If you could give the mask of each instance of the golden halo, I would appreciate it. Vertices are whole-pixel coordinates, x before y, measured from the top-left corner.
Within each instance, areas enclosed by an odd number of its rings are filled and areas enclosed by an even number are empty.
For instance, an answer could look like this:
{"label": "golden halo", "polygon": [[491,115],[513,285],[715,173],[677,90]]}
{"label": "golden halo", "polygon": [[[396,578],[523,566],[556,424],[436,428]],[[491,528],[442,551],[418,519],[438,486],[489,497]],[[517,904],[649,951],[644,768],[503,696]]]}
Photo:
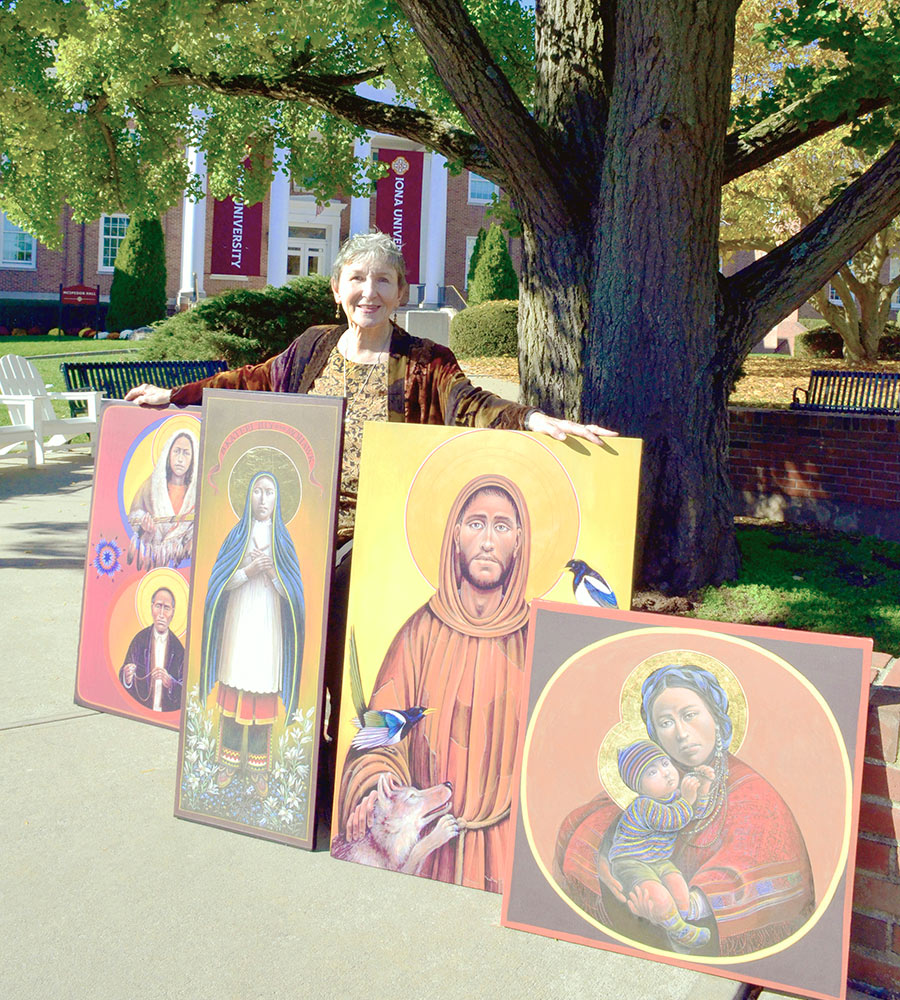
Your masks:
{"label": "golden halo", "polygon": [[135,613],[143,629],[152,624],[151,598],[155,591],[161,587],[166,587],[175,595],[175,610],[170,626],[171,632],[181,639],[186,633],[189,592],[188,584],[184,577],[172,568],[161,568],[149,572],[141,580],[135,592]]}
{"label": "golden halo", "polygon": [[264,471],[273,474],[278,483],[282,521],[287,525],[295,516],[301,503],[302,481],[296,466],[289,456],[279,449],[266,446],[252,447],[238,458],[231,470],[228,482],[228,495],[231,508],[238,520],[243,516],[249,484],[255,474]]}
{"label": "golden halo", "polygon": [[630,673],[623,684],[620,697],[620,720],[605,735],[598,751],[597,766],[600,779],[610,796],[624,810],[636,794],[625,785],[619,774],[617,754],[619,749],[637,740],[650,738],[640,714],[642,685],[648,676],[659,668],[670,665],[693,665],[701,667],[713,674],[727,695],[733,731],[730,752],[737,753],[745,738],[748,722],[748,709],[746,695],[736,676],[725,664],[711,655],[688,649],[674,649],[651,655],[636,666]]}
{"label": "golden halo", "polygon": [[502,474],[518,486],[525,498],[531,525],[531,560],[525,594],[527,600],[543,595],[554,586],[575,551],[580,531],[580,509],[573,484],[561,462],[535,435],[524,432],[473,430],[455,436],[433,449],[421,463],[409,487],[405,513],[406,535],[411,556],[419,572],[430,585],[437,589],[440,548],[450,510],[460,491],[474,477],[484,474]]}
{"label": "golden halo", "polygon": [[[187,431],[193,436],[193,444],[196,449],[199,438],[201,422],[199,417],[189,414],[179,414],[165,420],[157,429],[153,436],[151,446],[151,458],[154,469],[169,442],[180,433]],[[194,454],[194,467],[197,467],[198,456]]]}

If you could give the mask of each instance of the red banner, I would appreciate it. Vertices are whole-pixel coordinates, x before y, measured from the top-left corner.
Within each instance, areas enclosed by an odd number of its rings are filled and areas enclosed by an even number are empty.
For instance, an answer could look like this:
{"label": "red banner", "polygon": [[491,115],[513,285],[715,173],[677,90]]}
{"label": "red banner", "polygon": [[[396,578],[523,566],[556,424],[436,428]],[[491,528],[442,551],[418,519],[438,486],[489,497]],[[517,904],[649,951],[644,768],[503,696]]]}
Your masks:
{"label": "red banner", "polygon": [[221,275],[260,276],[263,209],[262,201],[251,206],[229,198],[222,201],[214,200],[211,257],[211,273]]}
{"label": "red banner", "polygon": [[376,184],[376,225],[378,229],[390,235],[401,250],[406,263],[408,283],[413,284],[419,283],[419,263],[421,228],[423,167],[424,157],[423,151],[415,151],[381,148],[378,152],[379,160],[389,165],[389,173]]}

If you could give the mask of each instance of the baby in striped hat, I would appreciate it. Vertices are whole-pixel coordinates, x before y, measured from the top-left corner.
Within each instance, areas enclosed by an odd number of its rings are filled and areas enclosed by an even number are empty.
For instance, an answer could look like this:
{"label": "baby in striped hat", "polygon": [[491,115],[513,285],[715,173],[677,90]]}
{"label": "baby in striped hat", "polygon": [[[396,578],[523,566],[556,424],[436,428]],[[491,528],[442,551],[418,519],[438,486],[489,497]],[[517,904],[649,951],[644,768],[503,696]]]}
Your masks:
{"label": "baby in striped hat", "polygon": [[714,773],[709,766],[699,766],[683,777],[659,745],[648,740],[639,740],[618,751],[618,768],[622,781],[638,795],[619,818],[608,857],[612,874],[621,884],[625,897],[637,888],[649,899],[654,922],[665,930],[671,943],[680,951],[698,950],[709,942],[709,929],[687,922],[699,915],[685,878],[671,859],[679,831],[695,818],[705,814]]}

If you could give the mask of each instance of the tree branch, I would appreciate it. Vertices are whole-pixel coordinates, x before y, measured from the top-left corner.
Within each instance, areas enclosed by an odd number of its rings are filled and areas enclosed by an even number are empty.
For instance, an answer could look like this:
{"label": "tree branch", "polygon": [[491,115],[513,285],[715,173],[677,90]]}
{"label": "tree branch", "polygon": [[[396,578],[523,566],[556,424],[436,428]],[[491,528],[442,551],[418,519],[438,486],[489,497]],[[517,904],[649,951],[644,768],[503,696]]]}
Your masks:
{"label": "tree branch", "polygon": [[108,106],[108,97],[104,95],[92,102],[88,110],[89,115],[95,120],[99,128],[108,152],[110,161],[111,180],[118,200],[118,205],[121,210],[123,203],[121,192],[121,186],[116,145],[110,129],[101,116]]}
{"label": "tree branch", "polygon": [[870,239],[900,214],[900,142],[896,142],[868,171],[847,187],[830,206],[796,235],[723,282],[727,308],[744,310],[749,317],[742,343],[735,345],[739,353],[748,351],[758,338],[810,297],[820,288]]}
{"label": "tree branch", "polygon": [[[558,230],[573,223],[563,197],[552,198],[569,180],[556,147],[524,106],[492,56],[459,0],[398,0],[398,6],[404,11],[443,84],[478,138],[491,153],[504,177],[503,186],[516,201],[525,202],[534,189],[542,191],[542,224]],[[529,163],[528,178],[522,176],[522,163]]]}
{"label": "tree branch", "polygon": [[[273,81],[249,74],[225,77],[215,73],[199,74],[186,67],[171,67],[166,77],[156,81],[159,86],[197,86],[215,93],[231,96],[249,96],[277,101],[298,101],[340,117],[355,125],[375,131],[405,137],[439,152],[499,184],[505,180],[483,144],[474,136],[434,116],[416,109],[384,103],[359,96],[336,81],[361,82],[359,73],[342,77],[315,75],[297,72]],[[377,74],[367,69],[363,78],[370,79]]]}
{"label": "tree branch", "polygon": [[887,106],[891,101],[886,97],[861,99],[856,106],[832,120],[820,119],[803,122],[803,110],[813,99],[820,100],[824,90],[790,104],[742,132],[729,133],[725,140],[725,162],[723,183],[727,183],[774,160],[809,141],[849,122],[860,116]]}

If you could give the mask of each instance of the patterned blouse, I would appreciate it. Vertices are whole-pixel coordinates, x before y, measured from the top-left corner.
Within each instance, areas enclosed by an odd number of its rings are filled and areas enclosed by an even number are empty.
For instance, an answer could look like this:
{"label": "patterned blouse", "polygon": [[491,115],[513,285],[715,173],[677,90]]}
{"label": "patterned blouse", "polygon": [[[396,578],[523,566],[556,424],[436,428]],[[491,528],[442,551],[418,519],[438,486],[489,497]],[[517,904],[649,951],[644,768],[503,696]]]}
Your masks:
{"label": "patterned blouse", "polygon": [[386,359],[373,365],[346,360],[335,346],[332,350],[321,373],[317,376],[309,392],[313,395],[347,398],[343,429],[343,454],[339,495],[337,537],[338,547],[353,537],[364,421],[370,420],[388,421],[388,368]]}

